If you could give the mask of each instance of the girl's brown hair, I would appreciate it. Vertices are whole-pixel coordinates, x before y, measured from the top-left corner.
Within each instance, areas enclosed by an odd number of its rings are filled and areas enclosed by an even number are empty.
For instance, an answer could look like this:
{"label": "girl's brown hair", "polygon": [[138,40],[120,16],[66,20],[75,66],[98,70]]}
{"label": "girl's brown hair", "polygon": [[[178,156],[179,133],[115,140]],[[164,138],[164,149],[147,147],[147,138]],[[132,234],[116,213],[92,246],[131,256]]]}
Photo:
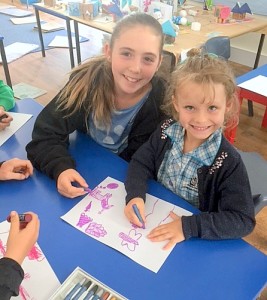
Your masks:
{"label": "girl's brown hair", "polygon": [[172,116],[178,121],[179,116],[173,105],[173,96],[179,102],[179,89],[186,83],[190,81],[201,84],[205,93],[210,96],[210,95],[214,94],[213,84],[223,84],[227,101],[226,105],[229,108],[225,115],[225,129],[235,128],[239,121],[239,113],[240,105],[237,94],[237,87],[235,81],[235,77],[232,70],[227,61],[224,60],[212,54],[202,54],[197,51],[191,51],[192,55],[188,57],[185,61],[179,64],[173,72],[171,76],[171,81],[165,97],[165,100],[163,108],[167,114]]}
{"label": "girl's brown hair", "polygon": [[[69,81],[59,94],[58,100],[58,108],[66,111],[66,117],[69,116],[82,109],[86,111],[85,118],[87,119],[90,112],[93,112],[93,117],[95,124],[109,124],[111,113],[114,108],[114,80],[110,63],[104,55],[100,55],[100,56],[92,58],[88,61],[78,66],[71,72]],[[139,25],[150,27],[159,38],[160,42],[160,47],[159,52],[162,53],[164,42],[164,38],[161,25],[155,18],[144,13],[136,13],[123,18],[116,25],[111,36],[110,43],[111,50],[113,49],[115,41],[120,37],[121,33]]]}

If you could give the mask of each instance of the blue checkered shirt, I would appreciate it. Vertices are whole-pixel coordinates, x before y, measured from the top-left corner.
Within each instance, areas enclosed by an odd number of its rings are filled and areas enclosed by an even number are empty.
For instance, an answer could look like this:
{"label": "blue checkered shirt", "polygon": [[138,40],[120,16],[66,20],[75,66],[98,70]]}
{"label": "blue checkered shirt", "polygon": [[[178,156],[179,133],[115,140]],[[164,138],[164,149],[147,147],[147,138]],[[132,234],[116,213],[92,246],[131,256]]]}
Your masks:
{"label": "blue checkered shirt", "polygon": [[197,148],[192,151],[187,153],[183,153],[184,138],[185,130],[179,123],[175,123],[163,131],[172,141],[172,148],[168,151],[166,153],[158,172],[158,181],[166,187],[195,206],[199,208],[198,189],[198,184],[197,169],[203,166],[210,166],[213,162],[220,147],[222,136],[222,130],[220,129],[216,130],[206,141]]}

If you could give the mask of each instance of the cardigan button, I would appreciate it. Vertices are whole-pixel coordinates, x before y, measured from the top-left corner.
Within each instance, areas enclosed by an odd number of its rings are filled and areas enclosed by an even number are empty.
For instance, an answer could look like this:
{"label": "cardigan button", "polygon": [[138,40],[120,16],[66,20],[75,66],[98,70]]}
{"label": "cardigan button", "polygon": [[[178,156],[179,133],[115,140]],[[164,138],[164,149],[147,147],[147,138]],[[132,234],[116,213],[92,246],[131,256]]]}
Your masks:
{"label": "cardigan button", "polygon": [[201,171],[203,170],[199,169],[197,170],[198,174],[201,174],[203,172]]}

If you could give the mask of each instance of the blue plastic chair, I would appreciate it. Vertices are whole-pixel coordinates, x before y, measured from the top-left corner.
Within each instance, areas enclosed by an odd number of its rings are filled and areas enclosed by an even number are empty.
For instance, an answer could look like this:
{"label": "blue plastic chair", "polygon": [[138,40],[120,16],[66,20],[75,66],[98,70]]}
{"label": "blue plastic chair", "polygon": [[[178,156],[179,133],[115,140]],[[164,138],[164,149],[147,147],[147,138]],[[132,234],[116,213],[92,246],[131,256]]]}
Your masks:
{"label": "blue plastic chair", "polygon": [[267,187],[266,183],[267,173],[267,162],[257,153],[238,151],[240,154],[245,165],[247,170],[250,182],[254,202],[255,214],[256,214],[267,205]]}
{"label": "blue plastic chair", "polygon": [[212,53],[224,58],[227,60],[230,58],[231,52],[230,44],[230,40],[228,36],[217,36],[209,39],[201,46],[202,50],[206,53]]}

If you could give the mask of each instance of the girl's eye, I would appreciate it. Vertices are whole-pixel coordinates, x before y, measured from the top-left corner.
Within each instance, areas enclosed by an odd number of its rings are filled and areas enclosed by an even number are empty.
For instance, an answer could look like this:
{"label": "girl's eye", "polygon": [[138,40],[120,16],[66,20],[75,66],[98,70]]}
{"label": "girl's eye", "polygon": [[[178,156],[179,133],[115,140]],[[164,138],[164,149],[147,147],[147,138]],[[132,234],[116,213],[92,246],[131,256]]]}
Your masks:
{"label": "girl's eye", "polygon": [[194,107],[192,106],[187,105],[189,106],[185,106],[185,109],[189,111],[193,111],[194,109]]}
{"label": "girl's eye", "polygon": [[215,106],[210,106],[209,109],[211,111],[216,111],[217,109],[217,107]]}
{"label": "girl's eye", "polygon": [[153,63],[155,59],[154,59],[150,57],[145,57],[144,60],[149,63]]}
{"label": "girl's eye", "polygon": [[130,57],[131,55],[131,53],[129,52],[121,52],[122,57],[123,56]]}

